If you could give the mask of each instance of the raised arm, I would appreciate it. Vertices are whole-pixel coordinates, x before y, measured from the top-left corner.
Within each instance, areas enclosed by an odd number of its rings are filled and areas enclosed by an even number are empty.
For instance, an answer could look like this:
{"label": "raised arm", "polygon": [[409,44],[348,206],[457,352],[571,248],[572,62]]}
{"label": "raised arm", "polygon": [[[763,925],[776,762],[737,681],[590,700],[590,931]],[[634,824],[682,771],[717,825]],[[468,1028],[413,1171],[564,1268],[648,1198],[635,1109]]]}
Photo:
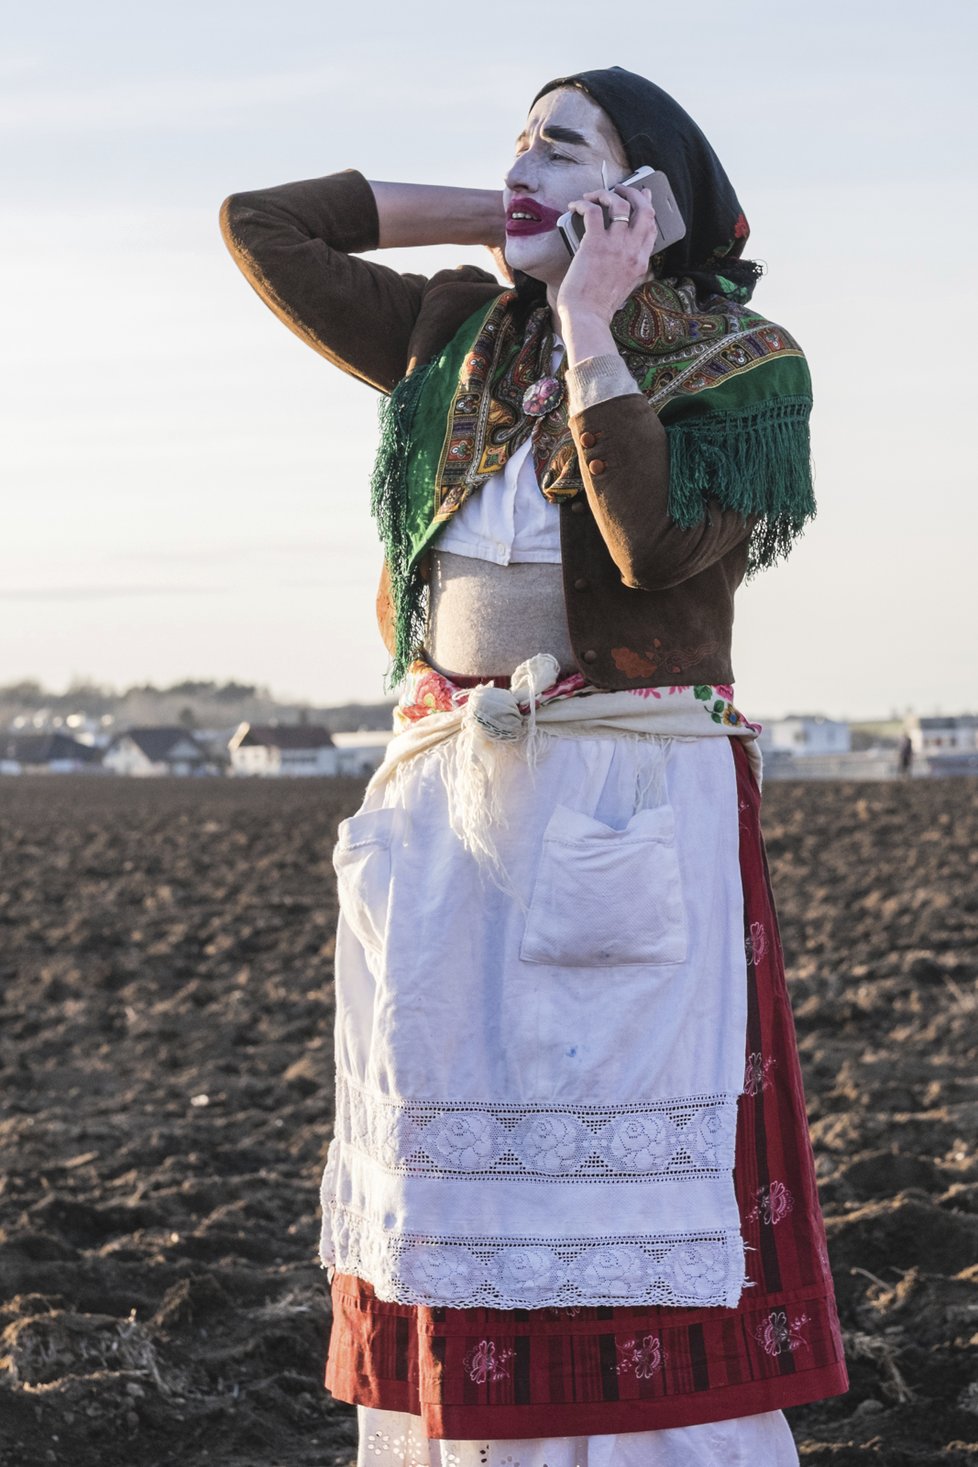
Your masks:
{"label": "raised arm", "polygon": [[[494,246],[502,234],[502,195],[493,191],[406,184],[371,183],[353,169],[336,174],[229,196],[221,207],[221,230],[232,257],[261,298],[297,336],[337,366],[384,392],[390,391],[407,369],[410,339],[424,297],[427,280],[420,274],[402,274],[386,266],[356,258],[361,253],[386,247],[449,243]],[[473,270],[471,274],[491,281],[485,272]]]}
{"label": "raised arm", "polygon": [[504,241],[504,217],[501,191],[464,189],[454,187],[371,181],[370,185],[376,204],[379,222],[379,248],[404,247],[445,243],[501,247]]}
{"label": "raised arm", "polygon": [[[567,350],[570,421],[588,501],[597,526],[626,586],[648,590],[668,589],[708,568],[751,534],[755,520],[710,500],[704,520],[692,529],[680,528],[669,515],[670,462],[668,436],[654,408],[643,396],[619,354],[609,325],[617,306],[644,275],[655,239],[654,215],[647,190],[625,187],[610,195],[602,191],[585,196],[585,240],[557,292],[555,305]],[[624,196],[634,216],[632,227],[618,231],[604,227],[600,204],[620,208]]]}

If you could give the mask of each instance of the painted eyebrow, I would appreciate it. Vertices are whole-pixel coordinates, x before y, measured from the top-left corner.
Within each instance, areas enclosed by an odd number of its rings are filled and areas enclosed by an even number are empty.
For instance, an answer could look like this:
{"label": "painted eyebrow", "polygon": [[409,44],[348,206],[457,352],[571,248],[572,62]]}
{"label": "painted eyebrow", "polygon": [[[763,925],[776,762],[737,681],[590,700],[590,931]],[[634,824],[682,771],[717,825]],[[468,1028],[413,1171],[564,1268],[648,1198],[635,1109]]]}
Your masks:
{"label": "painted eyebrow", "polygon": [[556,125],[543,129],[541,134],[544,138],[555,141],[579,145],[588,145],[589,139],[578,131]]}
{"label": "painted eyebrow", "polygon": [[[561,142],[576,145],[589,145],[589,139],[578,131],[555,124],[547,128],[541,130],[541,137],[549,141]],[[525,141],[528,135],[524,129],[516,139],[517,145]]]}

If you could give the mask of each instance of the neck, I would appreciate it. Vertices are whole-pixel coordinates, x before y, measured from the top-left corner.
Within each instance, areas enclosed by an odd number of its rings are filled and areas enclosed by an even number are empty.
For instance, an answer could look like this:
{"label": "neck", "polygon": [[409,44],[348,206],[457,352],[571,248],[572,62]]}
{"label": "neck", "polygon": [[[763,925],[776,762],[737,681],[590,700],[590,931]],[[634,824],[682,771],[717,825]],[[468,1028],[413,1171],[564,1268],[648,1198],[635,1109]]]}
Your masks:
{"label": "neck", "polygon": [[556,304],[557,297],[562,281],[554,283],[548,283],[546,291],[546,300],[551,312],[551,320],[554,332],[560,333],[561,328],[561,323]]}

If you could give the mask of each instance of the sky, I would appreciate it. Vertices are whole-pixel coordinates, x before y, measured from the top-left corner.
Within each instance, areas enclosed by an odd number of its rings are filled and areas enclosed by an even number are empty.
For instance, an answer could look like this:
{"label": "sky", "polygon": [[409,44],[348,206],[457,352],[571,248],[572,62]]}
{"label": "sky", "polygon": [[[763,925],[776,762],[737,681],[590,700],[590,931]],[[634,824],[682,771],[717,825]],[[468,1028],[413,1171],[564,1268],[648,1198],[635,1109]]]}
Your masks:
{"label": "sky", "polygon": [[[733,643],[738,705],[751,717],[810,711],[851,718],[978,708],[975,567],[978,526],[974,432],[978,107],[973,77],[978,11],[971,0],[908,4],[703,0],[694,7],[493,4],[467,13],[425,0],[364,6],[171,0],[166,6],[60,2],[8,11],[0,46],[0,257],[6,289],[0,356],[0,684],[31,676],[58,690],[79,678],[115,684],[232,678],[315,704],[381,699],[387,661],[372,611],[381,554],[367,504],[379,398],[296,339],[258,299],[224,250],[217,215],[225,195],[355,167],[369,178],[499,188],[532,96],[550,76],[619,63],[668,89],[705,129],[734,183],[752,227],[748,253],[768,266],[754,303],[803,343],[814,377],[813,445],[819,513],[789,560],[740,590]],[[386,264],[427,274],[468,260],[491,268],[488,253],[456,247],[382,253]]]}

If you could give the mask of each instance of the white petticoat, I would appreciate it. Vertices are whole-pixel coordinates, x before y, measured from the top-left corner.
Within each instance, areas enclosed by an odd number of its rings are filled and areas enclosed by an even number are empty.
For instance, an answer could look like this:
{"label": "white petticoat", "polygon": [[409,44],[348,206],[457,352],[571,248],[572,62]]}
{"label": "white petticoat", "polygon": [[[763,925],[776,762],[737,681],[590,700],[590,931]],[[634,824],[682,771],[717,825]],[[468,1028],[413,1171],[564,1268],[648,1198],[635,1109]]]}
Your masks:
{"label": "white petticoat", "polygon": [[341,904],[336,953],[337,1124],[323,1180],[322,1262],[370,1281],[381,1299],[448,1306],[530,1307],[615,1304],[736,1305],[744,1282],[743,1248],[732,1176],[737,1097],[743,1085],[747,987],[735,771],[727,738],[549,737],[533,770],[517,748],[496,746],[492,788],[505,823],[493,835],[511,890],[503,891],[452,831],[446,791],[460,744],[454,739],[413,757],[370,793],[359,812],[341,825],[335,856]]}
{"label": "white petticoat", "polygon": [[495,1441],[457,1441],[426,1439],[420,1419],[409,1414],[358,1407],[359,1444],[357,1467],[798,1467],[798,1455],[785,1416],[779,1411],[693,1426],[627,1434]]}

